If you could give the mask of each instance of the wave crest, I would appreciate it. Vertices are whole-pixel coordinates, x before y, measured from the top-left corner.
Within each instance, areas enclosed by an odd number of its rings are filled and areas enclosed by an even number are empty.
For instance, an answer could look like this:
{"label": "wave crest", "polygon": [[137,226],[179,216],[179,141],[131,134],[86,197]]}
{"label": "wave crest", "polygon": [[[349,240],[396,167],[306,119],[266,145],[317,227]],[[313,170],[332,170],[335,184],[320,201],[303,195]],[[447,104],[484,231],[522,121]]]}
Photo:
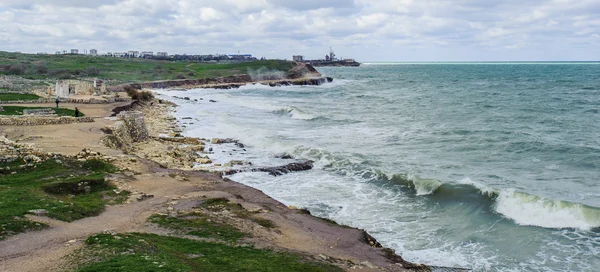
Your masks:
{"label": "wave crest", "polygon": [[292,118],[293,119],[307,120],[311,120],[316,119],[316,117],[303,111],[296,107],[292,106],[288,106],[288,107],[283,108],[273,111],[273,113],[280,115],[288,116]]}
{"label": "wave crest", "polygon": [[590,230],[600,227],[600,208],[567,201],[550,199],[529,194],[511,189],[505,189],[499,190],[474,182],[469,179],[462,180],[459,184],[448,184],[432,179],[423,179],[416,176],[398,174],[392,176],[391,181],[397,184],[403,185],[413,190],[416,196],[425,196],[429,195],[438,199],[454,200],[459,199],[475,199],[490,203],[489,209],[511,220],[519,225],[561,229],[566,228],[571,228],[585,230]]}
{"label": "wave crest", "polygon": [[558,200],[554,200],[536,196],[509,189],[501,191],[495,201],[494,210],[499,213],[509,218],[520,225],[531,226],[538,226],[546,228],[575,228],[585,230],[589,230],[600,226],[600,209],[593,207],[581,204]]}

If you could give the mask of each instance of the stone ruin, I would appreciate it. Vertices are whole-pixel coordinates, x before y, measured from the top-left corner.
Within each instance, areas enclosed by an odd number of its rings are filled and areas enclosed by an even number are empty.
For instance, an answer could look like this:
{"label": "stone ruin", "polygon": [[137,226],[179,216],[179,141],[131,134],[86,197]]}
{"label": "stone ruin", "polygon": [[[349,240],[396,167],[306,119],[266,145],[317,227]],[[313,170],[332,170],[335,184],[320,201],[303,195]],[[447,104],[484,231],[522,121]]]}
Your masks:
{"label": "stone ruin", "polygon": [[121,120],[112,128],[105,128],[104,132],[108,134],[103,140],[104,144],[110,147],[120,149],[129,153],[134,151],[134,143],[146,141],[149,137],[149,134],[145,122],[143,113],[138,111],[125,111],[118,114],[117,117]]}
{"label": "stone ruin", "polygon": [[124,123],[127,130],[133,141],[134,142],[140,142],[144,141],[148,139],[148,131],[145,122],[143,113],[138,111],[125,111],[117,115]]}
{"label": "stone ruin", "polygon": [[24,109],[23,111],[23,115],[49,115],[56,116],[56,114],[54,110],[50,108],[45,108],[43,109]]}

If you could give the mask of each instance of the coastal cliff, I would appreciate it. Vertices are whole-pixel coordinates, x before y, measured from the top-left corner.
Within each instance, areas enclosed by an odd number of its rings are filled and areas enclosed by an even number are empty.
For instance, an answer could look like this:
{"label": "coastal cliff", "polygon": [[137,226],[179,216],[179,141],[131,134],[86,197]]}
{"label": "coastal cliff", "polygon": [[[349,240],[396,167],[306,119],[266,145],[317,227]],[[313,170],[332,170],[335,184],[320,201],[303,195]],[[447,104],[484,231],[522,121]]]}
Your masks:
{"label": "coastal cliff", "polygon": [[309,85],[319,85],[333,81],[333,78],[323,76],[310,64],[295,62],[293,67],[287,71],[283,71],[266,69],[253,71],[249,71],[245,74],[238,74],[229,76],[210,78],[169,80],[153,81],[140,83],[124,84],[108,88],[112,91],[121,91],[127,86],[131,86],[137,89],[160,89],[183,88],[210,88],[225,89],[238,88],[247,84],[260,84],[272,86]]}

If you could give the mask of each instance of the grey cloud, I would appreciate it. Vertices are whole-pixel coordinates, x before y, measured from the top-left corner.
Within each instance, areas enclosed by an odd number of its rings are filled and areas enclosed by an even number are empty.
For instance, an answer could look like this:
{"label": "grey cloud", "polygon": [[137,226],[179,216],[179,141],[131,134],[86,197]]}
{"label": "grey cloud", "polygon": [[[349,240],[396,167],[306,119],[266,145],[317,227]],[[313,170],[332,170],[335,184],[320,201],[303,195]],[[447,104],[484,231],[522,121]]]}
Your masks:
{"label": "grey cloud", "polygon": [[72,1],[74,0],[4,0],[0,3],[0,7],[10,8],[27,9],[32,9],[36,5],[47,5],[63,7],[81,7],[92,8],[99,7],[103,5],[112,5],[120,1],[118,0],[84,0],[82,1],[78,0]]}
{"label": "grey cloud", "polygon": [[329,1],[317,0],[300,0],[296,1],[284,0],[268,0],[269,3],[273,5],[278,7],[282,7],[295,10],[310,10],[324,8],[334,8],[345,9],[354,7],[354,0],[333,0]]}

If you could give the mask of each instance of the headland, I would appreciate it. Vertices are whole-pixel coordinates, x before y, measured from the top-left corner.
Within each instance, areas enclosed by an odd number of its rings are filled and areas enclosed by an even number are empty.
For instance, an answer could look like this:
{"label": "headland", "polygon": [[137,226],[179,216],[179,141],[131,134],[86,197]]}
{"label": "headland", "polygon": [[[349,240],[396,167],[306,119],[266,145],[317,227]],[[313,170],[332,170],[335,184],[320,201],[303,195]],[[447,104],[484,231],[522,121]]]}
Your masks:
{"label": "headland", "polygon": [[[128,101],[121,92],[119,100],[75,95],[55,106],[47,97],[25,103],[17,99],[15,106],[3,101],[6,119],[19,118],[35,121],[17,125],[7,124],[0,129],[0,196],[2,200],[0,216],[0,271],[109,271],[116,266],[126,269],[183,270],[226,271],[244,268],[250,271],[388,271],[431,271],[430,267],[405,261],[391,249],[384,248],[364,230],[339,225],[333,221],[315,217],[302,208],[284,205],[261,192],[223,177],[234,166],[245,162],[232,162],[222,165],[214,165],[207,156],[206,144],[241,143],[233,139],[208,139],[182,137],[182,128],[171,114],[177,106],[170,102],[156,99],[147,91],[135,88],[154,88],[157,82],[117,85],[132,96]],[[289,81],[318,79],[315,69],[308,77],[302,72],[284,79],[263,78],[234,84],[278,84]],[[206,79],[206,81],[166,83],[165,88],[204,87],[233,83]],[[255,169],[279,174],[310,169],[312,165],[306,162],[267,169]],[[37,109],[30,115],[14,117],[26,109]],[[69,121],[57,123],[47,121],[66,117]],[[72,117],[75,107],[84,117]],[[17,98],[25,94],[11,94]]]}

